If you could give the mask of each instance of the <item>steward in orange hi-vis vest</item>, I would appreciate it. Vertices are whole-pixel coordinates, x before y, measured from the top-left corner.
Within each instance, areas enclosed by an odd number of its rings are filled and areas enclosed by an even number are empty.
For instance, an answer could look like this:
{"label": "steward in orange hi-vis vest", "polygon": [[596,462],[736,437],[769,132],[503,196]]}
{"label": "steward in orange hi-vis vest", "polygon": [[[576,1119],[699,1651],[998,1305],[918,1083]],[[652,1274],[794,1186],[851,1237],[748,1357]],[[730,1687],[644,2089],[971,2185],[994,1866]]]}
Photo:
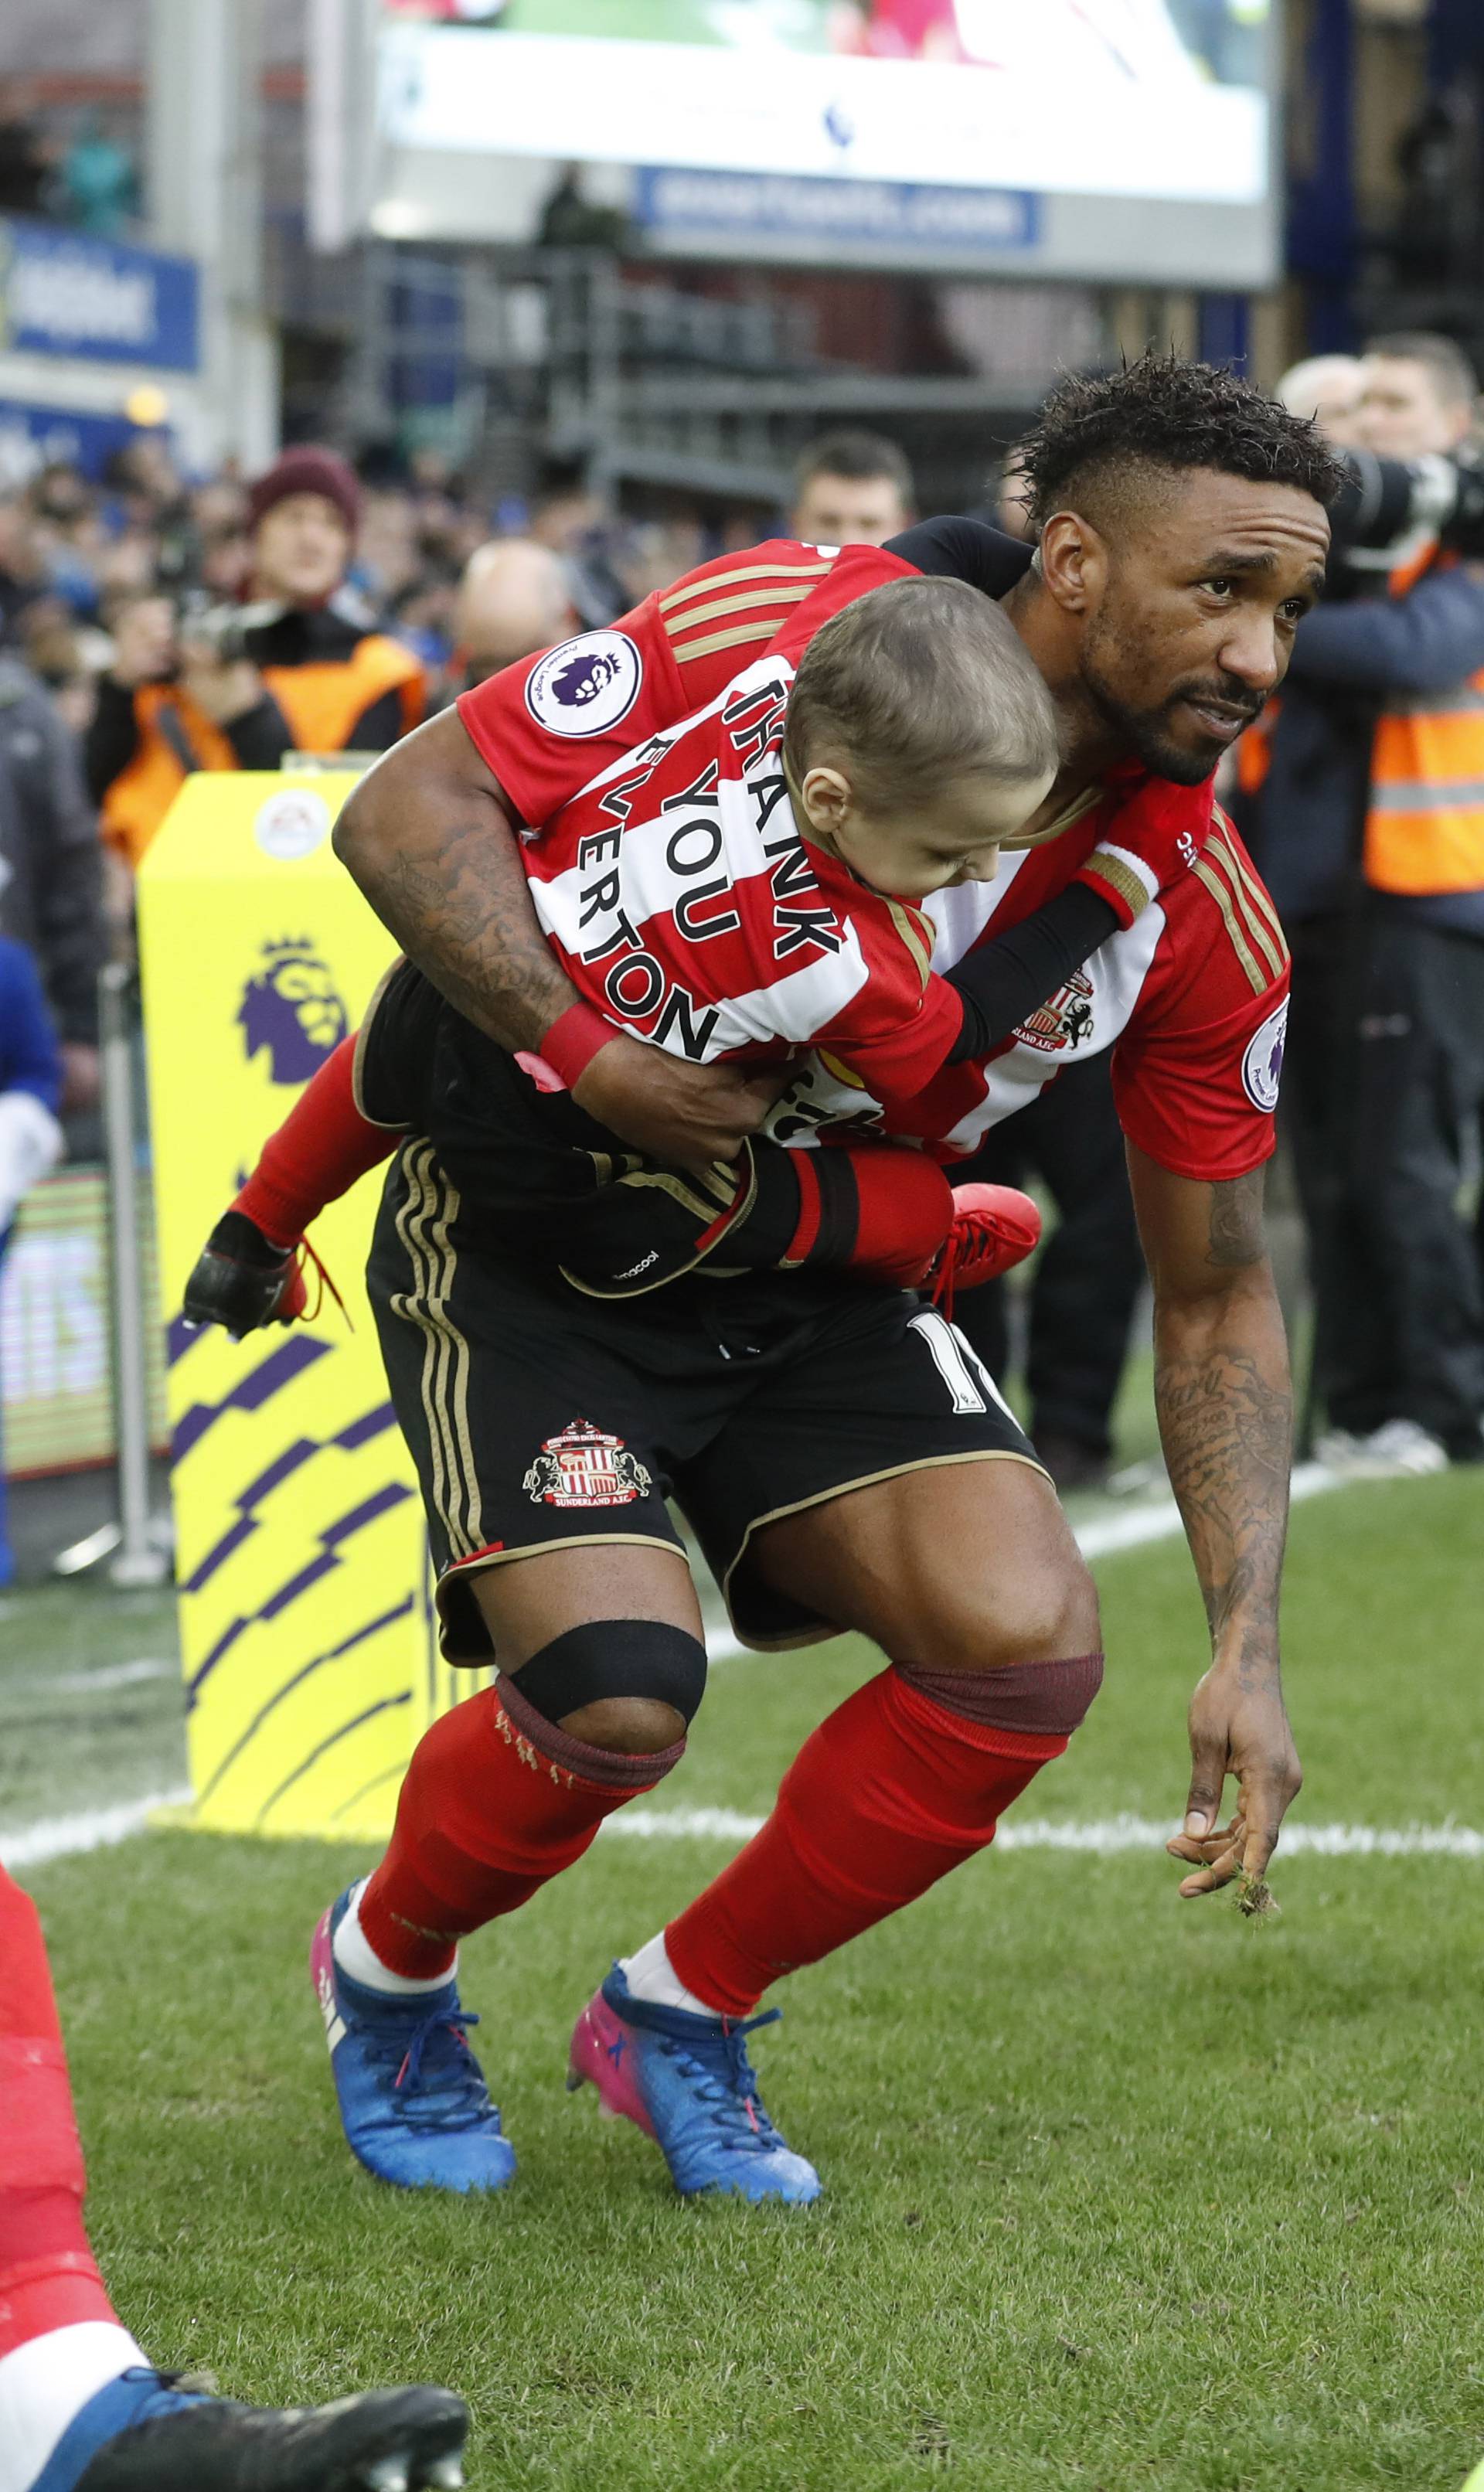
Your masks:
{"label": "steward in orange hi-vis vest", "polygon": [[[1373,747],[1371,794],[1365,826],[1363,867],[1366,883],[1378,891],[1416,897],[1484,889],[1484,668],[1449,689],[1391,693],[1378,724]],[[1451,567],[1456,558],[1434,549],[1390,581],[1392,596],[1403,596],[1424,574]]]}
{"label": "steward in orange hi-vis vest", "polygon": [[132,866],[136,865],[190,771],[279,768],[284,752],[383,751],[423,720],[427,683],[421,662],[399,641],[371,629],[358,600],[342,592],[318,608],[290,608],[247,630],[244,646],[262,677],[263,696],[252,709],[222,726],[212,722],[181,682],[143,684],[132,693],[104,677],[99,688],[99,711],[86,742],[89,775],[102,814],[103,836]]}

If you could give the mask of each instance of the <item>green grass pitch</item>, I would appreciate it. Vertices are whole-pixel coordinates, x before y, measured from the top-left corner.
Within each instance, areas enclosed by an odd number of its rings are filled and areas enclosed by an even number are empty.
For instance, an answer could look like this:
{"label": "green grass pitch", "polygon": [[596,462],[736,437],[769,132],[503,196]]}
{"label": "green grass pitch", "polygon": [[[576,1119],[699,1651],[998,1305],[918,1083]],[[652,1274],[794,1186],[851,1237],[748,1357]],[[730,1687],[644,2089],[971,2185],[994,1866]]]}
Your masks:
{"label": "green grass pitch", "polygon": [[[581,2492],[882,2492],[936,2484],[1006,2492],[1455,2492],[1484,2444],[1484,1860],[1278,1855],[1279,1919],[1254,1928],[1226,1900],[1181,1905],[1160,1855],[1015,1850],[982,1859],[839,1958],[780,1987],[787,2019],[756,2050],[770,2109],[824,2174],[828,2198],[813,2211],[678,2204],[651,2145],[561,2091],[570,2021],[612,1954],[644,1939],[726,1856],[716,1841],[602,1838],[579,1869],[466,1949],[464,1987],[522,2168],[510,2193],[485,2205],[396,2197],[353,2168],[341,2142],[304,1959],[313,1917],[366,1855],[342,1849],[158,1834],[29,1873],[52,1946],[92,2180],[91,2224],[121,2310],[156,2358],[211,2369],[229,2392],[282,2399],[419,2375],[461,2387],[476,2411],[471,2483]],[[1484,1818],[1484,1479],[1462,1474],[1349,1490],[1297,1512],[1287,1619],[1291,1702],[1309,1780],[1295,1814],[1312,1824],[1478,1825]],[[164,1607],[72,1587],[11,1606],[0,1671],[0,1825],[167,1786],[179,1772],[173,1688],[147,1676],[88,1695],[86,1673],[170,1650]],[[1041,1776],[1021,1812],[1090,1823],[1123,1810],[1175,1821],[1186,1789],[1182,1714],[1202,1640],[1188,1558],[1171,1542],[1102,1565],[1111,1677],[1070,1757]],[[801,1736],[869,1665],[849,1645],[718,1669],[687,1762],[651,1805],[760,1810]]]}

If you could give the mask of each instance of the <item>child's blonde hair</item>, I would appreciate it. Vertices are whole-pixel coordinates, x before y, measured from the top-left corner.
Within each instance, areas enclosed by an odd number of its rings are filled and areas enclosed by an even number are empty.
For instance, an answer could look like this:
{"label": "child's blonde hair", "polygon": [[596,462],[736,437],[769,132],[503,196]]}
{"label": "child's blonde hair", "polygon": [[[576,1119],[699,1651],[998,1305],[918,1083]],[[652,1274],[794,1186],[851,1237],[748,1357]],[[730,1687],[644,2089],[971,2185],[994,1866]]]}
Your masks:
{"label": "child's blonde hair", "polygon": [[878,812],[927,802],[961,776],[981,773],[1004,783],[1045,776],[1059,764],[1057,723],[1050,691],[1004,611],[979,590],[959,579],[928,577],[893,582],[863,595],[822,624],[801,657],[788,706],[784,744],[785,760],[796,788],[809,769],[830,760],[848,764],[853,794],[867,811]]}

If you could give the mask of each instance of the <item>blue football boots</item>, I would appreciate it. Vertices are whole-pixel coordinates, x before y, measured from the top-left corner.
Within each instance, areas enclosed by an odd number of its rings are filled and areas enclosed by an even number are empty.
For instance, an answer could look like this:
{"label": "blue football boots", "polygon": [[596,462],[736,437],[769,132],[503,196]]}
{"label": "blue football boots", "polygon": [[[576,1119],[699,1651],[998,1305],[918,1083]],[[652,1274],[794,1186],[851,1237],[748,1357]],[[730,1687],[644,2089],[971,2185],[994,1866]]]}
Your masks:
{"label": "blue football boots", "polygon": [[461,2009],[456,1982],[418,1996],[381,1994],[349,1977],[334,1961],[333,1937],[351,1900],[348,1889],[320,1920],[312,1944],[311,1973],[325,2024],[342,2125],[354,2154],[375,2176],[402,2188],[435,2188],[460,2193],[496,2191],[516,2173],[516,2158],[465,2034],[480,2019]]}
{"label": "blue football boots", "polygon": [[757,2202],[811,2203],[820,2195],[821,2181],[807,2160],[789,2150],[763,2108],[746,2049],[748,2035],[781,2016],[777,2008],[741,2023],[651,2002],[631,1995],[623,1970],[617,1964],[579,2016],[572,2038],[568,2091],[592,2082],[606,2116],[628,2118],[659,2143],[680,2194],[732,2194]]}

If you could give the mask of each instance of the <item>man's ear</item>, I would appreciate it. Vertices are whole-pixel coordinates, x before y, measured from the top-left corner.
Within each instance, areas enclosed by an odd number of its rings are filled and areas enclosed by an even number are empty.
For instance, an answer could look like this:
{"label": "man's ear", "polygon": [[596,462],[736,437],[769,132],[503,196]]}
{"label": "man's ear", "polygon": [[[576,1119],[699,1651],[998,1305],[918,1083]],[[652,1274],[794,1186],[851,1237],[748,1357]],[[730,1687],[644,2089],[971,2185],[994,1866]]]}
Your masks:
{"label": "man's ear", "polygon": [[1074,512],[1054,514],[1042,531],[1039,551],[1044,585],[1060,608],[1070,614],[1085,616],[1099,605],[1107,579],[1109,566],[1106,543],[1096,529]]}

